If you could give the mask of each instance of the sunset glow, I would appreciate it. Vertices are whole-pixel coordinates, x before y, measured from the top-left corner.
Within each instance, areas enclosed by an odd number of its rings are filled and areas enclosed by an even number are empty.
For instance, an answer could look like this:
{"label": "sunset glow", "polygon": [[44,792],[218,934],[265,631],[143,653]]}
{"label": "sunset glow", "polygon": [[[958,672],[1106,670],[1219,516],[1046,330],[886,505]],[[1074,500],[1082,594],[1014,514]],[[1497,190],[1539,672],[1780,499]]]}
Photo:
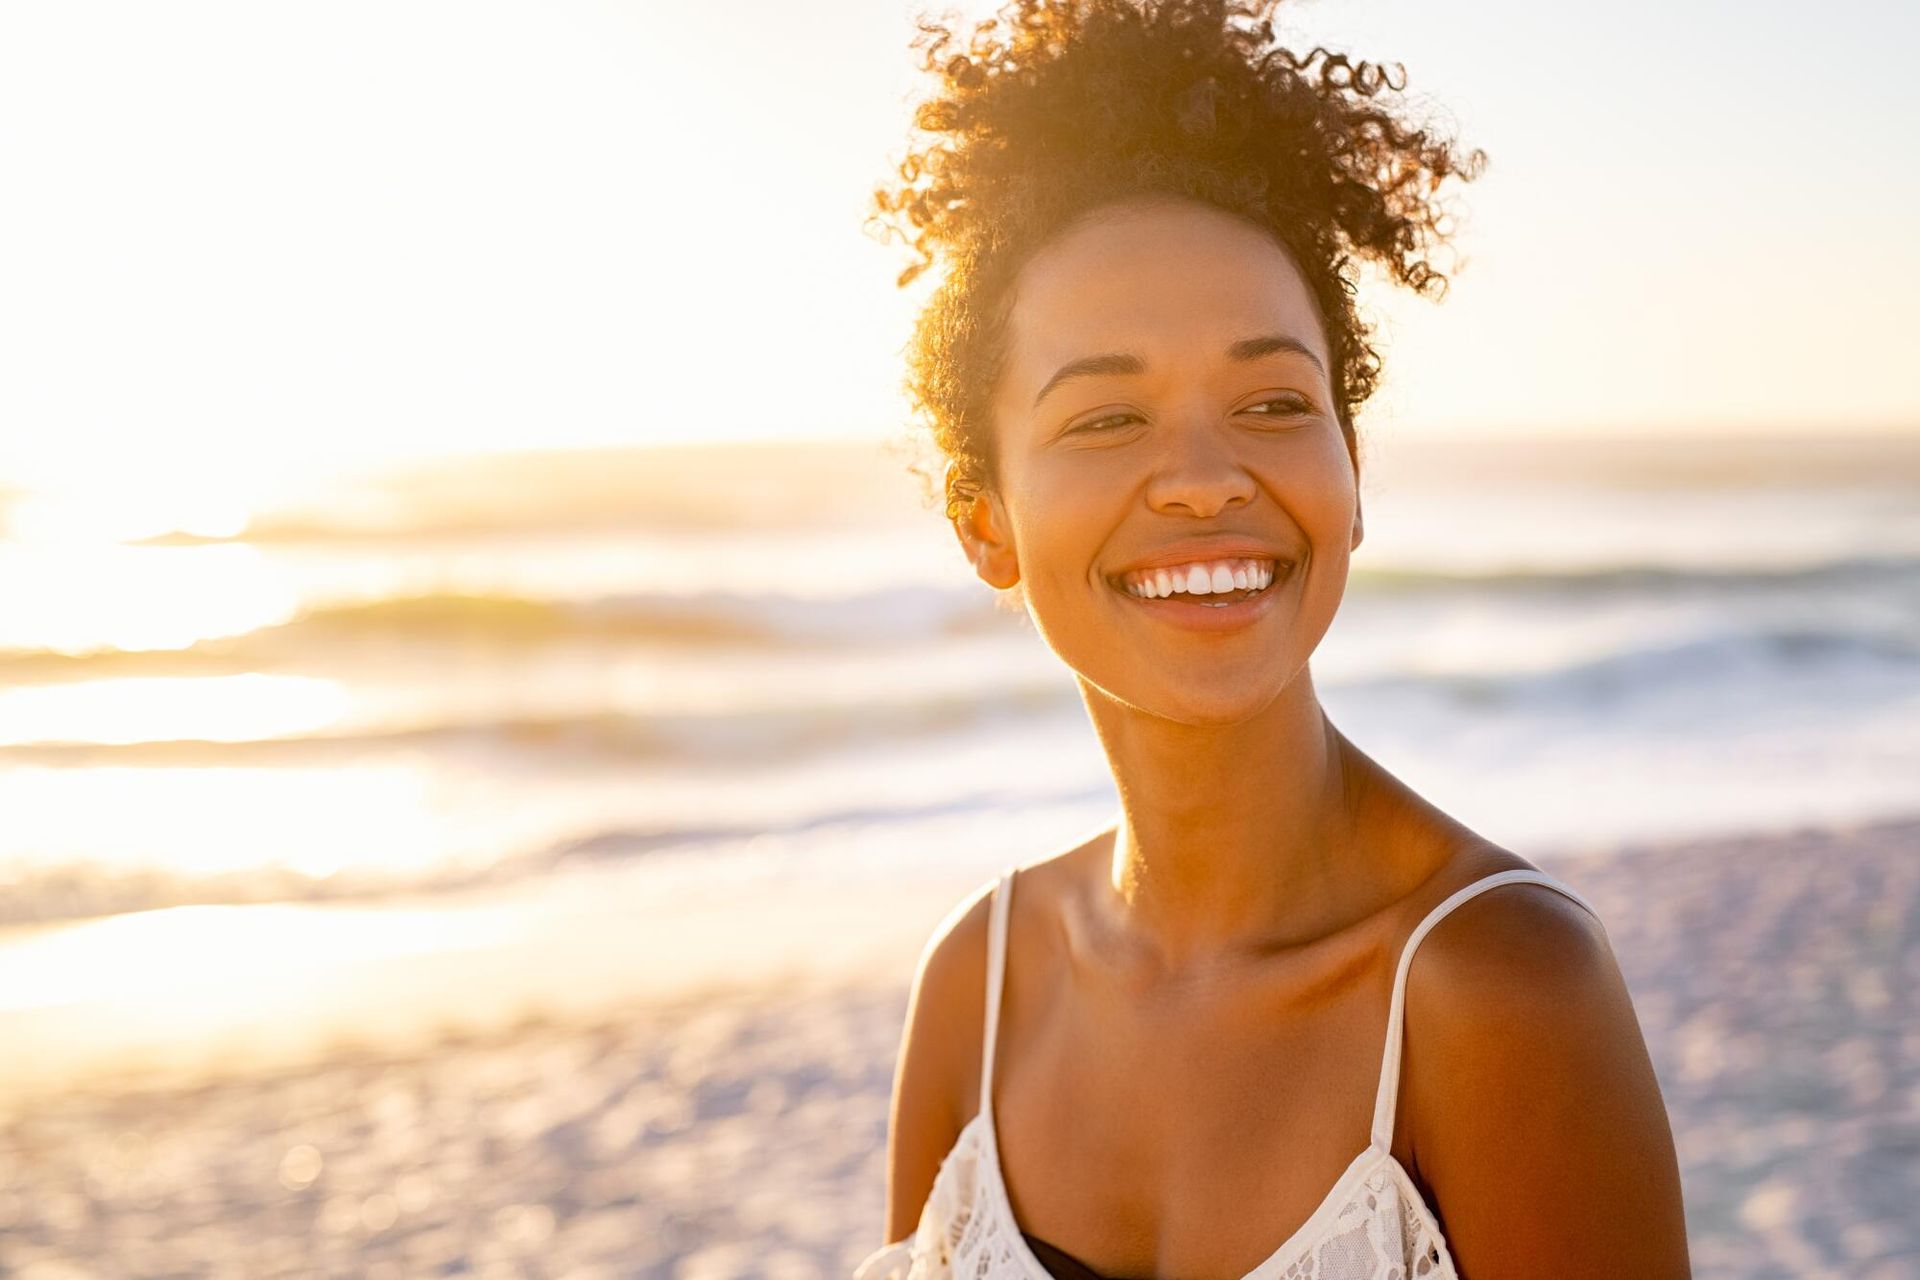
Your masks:
{"label": "sunset glow", "polygon": [[0,649],[43,650],[77,654],[108,648],[127,651],[179,650],[211,637],[242,633],[288,619],[297,605],[293,585],[272,570],[260,550],[241,544],[177,547],[124,546],[108,541],[48,544],[0,542],[0,582],[5,582],[5,608],[0,610]]}
{"label": "sunset glow", "polygon": [[348,705],[348,694],[338,680],[246,673],[227,676],[178,678],[118,678],[0,690],[0,746],[69,741],[115,744],[186,739],[235,742],[312,733],[338,721]]}

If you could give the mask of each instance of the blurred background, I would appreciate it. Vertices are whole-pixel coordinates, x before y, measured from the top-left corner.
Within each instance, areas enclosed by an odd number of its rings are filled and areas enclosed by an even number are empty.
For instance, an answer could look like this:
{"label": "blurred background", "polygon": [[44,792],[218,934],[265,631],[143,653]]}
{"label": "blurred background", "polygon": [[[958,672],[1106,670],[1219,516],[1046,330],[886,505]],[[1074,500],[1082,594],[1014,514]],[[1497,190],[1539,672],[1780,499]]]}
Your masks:
{"label": "blurred background", "polygon": [[[948,909],[1003,868],[1066,848],[1116,816],[1117,798],[1070,675],[1023,620],[997,611],[911,472],[899,354],[924,287],[893,288],[906,252],[862,232],[868,194],[904,152],[914,96],[913,8],[886,0],[720,6],[568,2],[0,6],[0,773],[0,1276],[841,1276],[881,1241],[887,1097],[916,954]],[[1696,1275],[1920,1277],[1920,1033],[1909,990],[1920,959],[1920,304],[1915,169],[1892,161],[1920,123],[1913,10],[1887,4],[1478,4],[1469,15],[1400,0],[1285,4],[1281,38],[1405,64],[1416,108],[1490,153],[1487,176],[1459,192],[1461,264],[1441,305],[1368,283],[1387,378],[1361,419],[1367,535],[1314,680],[1340,729],[1433,802],[1591,897],[1627,974],[1676,1128]]]}

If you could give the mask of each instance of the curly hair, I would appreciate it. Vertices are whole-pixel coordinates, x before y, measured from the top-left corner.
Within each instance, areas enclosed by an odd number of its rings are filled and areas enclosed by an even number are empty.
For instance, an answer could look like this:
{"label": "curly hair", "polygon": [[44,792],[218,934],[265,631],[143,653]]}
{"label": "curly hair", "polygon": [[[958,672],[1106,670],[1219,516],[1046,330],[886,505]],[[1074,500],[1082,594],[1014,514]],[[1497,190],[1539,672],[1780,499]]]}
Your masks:
{"label": "curly hair", "polygon": [[[903,288],[942,258],[945,274],[919,314],[907,350],[907,399],[945,462],[943,487],[950,521],[998,474],[988,406],[1004,366],[1005,328],[1017,271],[1042,245],[1103,203],[1143,193],[1164,193],[1198,199],[1250,219],[1286,248],[1314,295],[1329,336],[1336,413],[1358,476],[1354,411],[1374,393],[1381,368],[1369,325],[1355,311],[1356,258],[1372,260],[1418,294],[1444,296],[1448,280],[1426,258],[1449,234],[1449,215],[1437,195],[1445,177],[1480,177],[1487,157],[1397,117],[1373,100],[1382,88],[1405,90],[1405,66],[1396,84],[1381,66],[1316,47],[1303,57],[1273,43],[1272,0],[1011,0],[958,43],[958,19],[916,17],[920,69],[938,77],[934,90],[915,110],[914,128],[927,137],[897,165],[898,183],[875,188],[866,226],[903,239],[917,257],[896,279]],[[938,496],[930,473],[914,465],[929,503]]]}

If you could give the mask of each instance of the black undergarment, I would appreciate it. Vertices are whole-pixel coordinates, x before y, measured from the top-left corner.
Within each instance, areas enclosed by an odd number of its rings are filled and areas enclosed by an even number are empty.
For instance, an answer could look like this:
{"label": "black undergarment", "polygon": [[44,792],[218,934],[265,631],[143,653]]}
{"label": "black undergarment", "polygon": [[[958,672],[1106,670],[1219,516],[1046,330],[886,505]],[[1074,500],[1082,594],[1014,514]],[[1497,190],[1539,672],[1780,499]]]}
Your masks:
{"label": "black undergarment", "polygon": [[1034,1235],[1023,1232],[1023,1236],[1035,1255],[1055,1280],[1130,1280],[1123,1277],[1111,1277],[1096,1271],[1068,1253]]}

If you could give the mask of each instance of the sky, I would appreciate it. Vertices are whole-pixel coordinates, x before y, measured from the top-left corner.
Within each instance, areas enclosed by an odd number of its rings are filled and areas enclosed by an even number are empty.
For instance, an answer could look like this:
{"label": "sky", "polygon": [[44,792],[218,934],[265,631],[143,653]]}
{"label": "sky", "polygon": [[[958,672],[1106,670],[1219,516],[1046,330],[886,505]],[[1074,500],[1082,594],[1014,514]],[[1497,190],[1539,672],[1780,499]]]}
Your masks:
{"label": "sky", "polygon": [[[0,484],[169,487],[203,496],[261,491],[311,468],[470,451],[752,438],[899,436],[907,422],[899,358],[921,290],[894,287],[906,250],[862,233],[870,190],[906,150],[912,101],[924,87],[908,44],[915,7],[886,0],[714,4],[644,0],[329,0],[328,4],[77,1],[0,5],[0,462]],[[1409,96],[1490,157],[1486,177],[1455,189],[1464,263],[1442,303],[1371,285],[1361,300],[1379,327],[1387,376],[1360,425],[1392,435],[1920,431],[1920,252],[1914,244],[1920,92],[1907,64],[1920,20],[1905,4],[1628,0],[1603,6],[1510,1],[1313,0],[1282,5],[1281,38],[1406,65]]]}

